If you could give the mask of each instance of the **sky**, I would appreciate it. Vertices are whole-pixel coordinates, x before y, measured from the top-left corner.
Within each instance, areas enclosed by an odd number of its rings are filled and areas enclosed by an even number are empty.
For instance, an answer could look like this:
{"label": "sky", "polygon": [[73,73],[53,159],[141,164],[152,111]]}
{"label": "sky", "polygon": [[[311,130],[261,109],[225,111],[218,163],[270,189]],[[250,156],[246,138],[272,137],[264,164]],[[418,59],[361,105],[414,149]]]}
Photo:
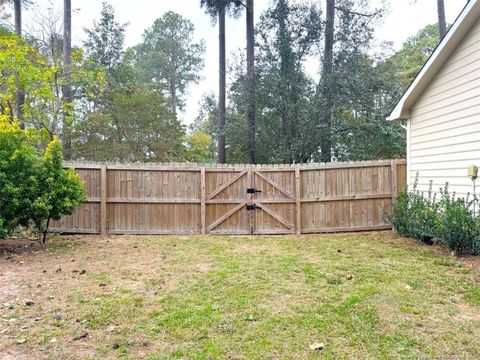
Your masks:
{"label": "sky", "polygon": [[[126,34],[126,47],[141,43],[143,31],[152,25],[154,21],[168,11],[174,11],[193,22],[195,26],[195,41],[203,39],[206,45],[205,64],[200,83],[191,85],[187,97],[187,105],[185,111],[179,115],[184,124],[190,124],[197,116],[202,95],[206,93],[217,93],[218,81],[218,36],[217,29],[212,23],[210,19],[199,6],[200,0],[106,0],[115,8],[117,20],[121,23],[128,23]],[[426,25],[437,22],[436,0],[389,0],[388,12],[383,21],[375,30],[376,43],[387,41],[392,43],[394,49],[399,49],[404,41]],[[98,20],[103,0],[72,0],[72,8],[74,12],[72,19],[72,36],[74,45],[81,45],[85,34],[83,29],[92,27],[94,20]],[[227,55],[234,51],[243,50],[245,46],[245,20],[243,16],[238,19],[228,18],[226,27],[227,49]],[[35,5],[25,12],[23,22],[27,30],[38,12],[45,13],[51,9],[55,12],[61,12],[63,4],[63,0],[35,0]],[[445,0],[447,23],[452,23],[466,4],[467,0]],[[257,22],[260,14],[265,11],[275,0],[255,0],[255,15]],[[314,59],[307,63],[307,71],[313,76],[318,76],[319,68]],[[378,6],[382,0],[370,0],[371,8]],[[323,9],[325,0],[303,0],[319,3]]]}

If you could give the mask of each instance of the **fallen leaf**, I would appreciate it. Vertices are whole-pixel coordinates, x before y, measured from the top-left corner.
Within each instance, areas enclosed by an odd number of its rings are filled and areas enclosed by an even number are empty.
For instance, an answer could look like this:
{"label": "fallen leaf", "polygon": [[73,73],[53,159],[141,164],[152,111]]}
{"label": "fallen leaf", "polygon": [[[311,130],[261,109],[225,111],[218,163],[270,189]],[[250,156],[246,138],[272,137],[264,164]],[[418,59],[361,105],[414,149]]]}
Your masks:
{"label": "fallen leaf", "polygon": [[310,349],[316,351],[323,350],[325,347],[324,343],[315,343],[310,345]]}

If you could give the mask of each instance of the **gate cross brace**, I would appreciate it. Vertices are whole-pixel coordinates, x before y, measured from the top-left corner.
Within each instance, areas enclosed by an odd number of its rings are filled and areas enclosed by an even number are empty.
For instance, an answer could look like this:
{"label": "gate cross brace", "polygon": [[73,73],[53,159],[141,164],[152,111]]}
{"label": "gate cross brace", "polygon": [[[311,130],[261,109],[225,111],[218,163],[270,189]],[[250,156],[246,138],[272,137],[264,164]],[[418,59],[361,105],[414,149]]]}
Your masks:
{"label": "gate cross brace", "polygon": [[241,209],[246,205],[246,201],[243,201],[231,209],[219,218],[214,222],[207,227],[208,233],[209,232],[218,226]]}
{"label": "gate cross brace", "polygon": [[261,172],[256,172],[254,173],[271,185],[276,189],[285,195],[289,198],[293,200],[296,200],[295,197],[286,190],[279,185],[274,181],[270,179],[266,176],[265,175],[260,173]]}
{"label": "gate cross brace", "polygon": [[272,217],[290,230],[293,230],[293,225],[290,224],[278,215],[276,214],[269,208],[263,204],[258,202],[255,202],[256,205]]}
{"label": "gate cross brace", "polygon": [[208,196],[207,200],[210,200],[224,190],[230,186],[237,181],[247,173],[247,171],[242,171],[236,176],[232,179],[223,184],[213,192],[210,194]]}

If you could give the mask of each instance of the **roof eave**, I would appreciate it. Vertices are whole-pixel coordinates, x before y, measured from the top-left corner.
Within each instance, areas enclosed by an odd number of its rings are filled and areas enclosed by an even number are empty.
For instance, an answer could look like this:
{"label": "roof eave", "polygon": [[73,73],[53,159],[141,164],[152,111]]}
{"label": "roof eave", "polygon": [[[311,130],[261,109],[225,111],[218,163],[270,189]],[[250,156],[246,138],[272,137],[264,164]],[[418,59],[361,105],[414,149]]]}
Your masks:
{"label": "roof eave", "polygon": [[470,0],[467,4],[445,36],[435,50],[417,76],[409,87],[387,119],[388,121],[403,120],[407,120],[410,116],[410,111],[418,98],[426,87],[438,72],[454,50],[462,40],[465,35],[471,28],[480,15],[480,0]]}

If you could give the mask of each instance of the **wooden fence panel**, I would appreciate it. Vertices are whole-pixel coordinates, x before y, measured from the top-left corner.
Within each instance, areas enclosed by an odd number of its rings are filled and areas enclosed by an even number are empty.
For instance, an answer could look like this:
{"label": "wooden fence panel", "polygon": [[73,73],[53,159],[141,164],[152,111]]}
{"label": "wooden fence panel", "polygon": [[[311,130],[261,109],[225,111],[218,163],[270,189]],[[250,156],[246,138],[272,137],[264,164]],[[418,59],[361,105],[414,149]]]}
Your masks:
{"label": "wooden fence panel", "polygon": [[59,231],[65,232],[86,233],[100,233],[100,214],[101,192],[101,187],[100,170],[98,169],[84,168],[76,169],[76,171],[85,185],[85,194],[87,199],[77,210],[75,214],[63,217],[60,221],[53,221],[51,227]]}
{"label": "wooden fence panel", "polygon": [[[137,234],[268,234],[312,233],[390,229],[384,215],[391,211],[392,197],[406,187],[406,164],[404,160],[384,160],[373,162],[359,162],[328,164],[257,166],[242,165],[230,166],[198,166],[186,164],[166,165],[145,165],[71,164],[85,183],[87,201],[81,205],[75,214],[53,223],[53,230],[66,233]],[[251,194],[247,193],[247,187],[262,191]],[[256,205],[256,210],[247,210],[246,204]]]}
{"label": "wooden fence panel", "polygon": [[114,234],[144,234],[149,233],[153,234],[174,233],[199,233],[201,228],[200,219],[200,171],[185,171],[178,169],[174,171],[113,169],[115,170],[107,170],[107,233]]}
{"label": "wooden fence panel", "polygon": [[405,162],[398,162],[397,160],[396,164],[397,182],[397,193],[407,188],[407,167]]}
{"label": "wooden fence panel", "polygon": [[302,223],[301,232],[306,233],[350,231],[373,229],[386,229],[392,227],[386,221],[384,215],[385,211],[390,211],[392,194],[392,168],[390,162],[380,162],[376,163],[367,163],[348,166],[317,168],[301,168],[301,215]]}

